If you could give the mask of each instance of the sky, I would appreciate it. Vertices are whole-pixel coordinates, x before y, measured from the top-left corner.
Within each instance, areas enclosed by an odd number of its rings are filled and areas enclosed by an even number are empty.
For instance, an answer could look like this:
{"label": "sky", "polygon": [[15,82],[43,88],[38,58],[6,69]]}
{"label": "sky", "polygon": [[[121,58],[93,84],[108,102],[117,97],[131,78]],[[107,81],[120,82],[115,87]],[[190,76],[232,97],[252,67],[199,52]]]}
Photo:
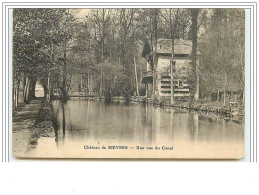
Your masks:
{"label": "sky", "polygon": [[85,17],[90,11],[90,9],[80,9],[76,11],[78,12],[76,13],[75,14],[76,18],[85,18]]}

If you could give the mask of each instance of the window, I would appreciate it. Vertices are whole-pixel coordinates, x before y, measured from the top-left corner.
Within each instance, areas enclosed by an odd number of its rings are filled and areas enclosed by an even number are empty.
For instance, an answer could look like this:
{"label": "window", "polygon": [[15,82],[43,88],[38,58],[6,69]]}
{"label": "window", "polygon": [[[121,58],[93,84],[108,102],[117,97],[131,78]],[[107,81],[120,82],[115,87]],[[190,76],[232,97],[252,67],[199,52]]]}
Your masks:
{"label": "window", "polygon": [[189,56],[189,54],[175,54],[174,57],[177,58],[188,58]]}
{"label": "window", "polygon": [[171,76],[162,76],[162,79],[171,79]]}
{"label": "window", "polygon": [[161,81],[161,84],[170,84],[172,82],[168,81]]}
{"label": "window", "polygon": [[161,93],[167,94],[171,94],[171,91],[162,91],[161,89]]}

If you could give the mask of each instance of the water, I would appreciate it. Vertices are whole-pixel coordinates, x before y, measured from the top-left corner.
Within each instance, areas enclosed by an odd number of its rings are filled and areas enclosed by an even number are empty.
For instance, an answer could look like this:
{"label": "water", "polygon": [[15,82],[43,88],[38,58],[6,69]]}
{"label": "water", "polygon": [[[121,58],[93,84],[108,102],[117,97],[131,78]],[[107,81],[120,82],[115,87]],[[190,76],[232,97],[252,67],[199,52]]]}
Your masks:
{"label": "water", "polygon": [[[231,121],[227,121],[218,116],[209,116],[183,110],[155,107],[151,105],[145,105],[134,103],[127,105],[123,103],[116,103],[106,104],[105,102],[76,100],[77,101],[68,101],[65,105],[57,100],[52,102],[54,113],[57,119],[57,129],[55,133],[55,143],[53,138],[46,138],[40,139],[35,154],[51,157],[139,157],[166,158],[170,157],[181,158],[239,158],[243,156],[244,124],[238,124]],[[85,150],[84,146],[102,146],[104,145],[125,145],[132,148],[132,150],[123,151],[119,150],[115,151]],[[154,147],[173,147],[173,150],[165,151],[150,151],[146,150],[142,151],[136,150],[137,146],[141,146],[145,147],[149,146]]]}

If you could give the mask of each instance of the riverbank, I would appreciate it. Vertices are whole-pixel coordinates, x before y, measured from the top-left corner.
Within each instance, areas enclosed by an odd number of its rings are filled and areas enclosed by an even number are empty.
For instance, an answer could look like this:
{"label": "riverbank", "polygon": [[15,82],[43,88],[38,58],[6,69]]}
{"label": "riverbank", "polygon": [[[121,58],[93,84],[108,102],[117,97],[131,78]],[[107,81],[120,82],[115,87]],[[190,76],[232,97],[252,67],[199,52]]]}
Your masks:
{"label": "riverbank", "polygon": [[[156,106],[163,106],[190,110],[202,112],[214,113],[215,114],[224,116],[234,118],[239,121],[244,119],[244,107],[240,106],[240,107],[234,109],[228,105],[226,106],[223,105],[223,102],[213,101],[198,100],[193,102],[193,103],[190,107],[189,102],[177,101],[172,105],[171,106],[170,100],[156,101],[152,99],[154,98],[148,98],[141,96],[139,97],[133,96],[130,98],[130,102],[149,104],[152,104]],[[72,96],[71,95],[70,100],[100,100],[100,97],[95,97],[79,95],[80,96]],[[112,98],[112,101],[117,102],[126,102],[125,98],[121,96],[116,96]],[[105,99],[103,96],[101,99],[103,102]]]}
{"label": "riverbank", "polygon": [[39,137],[54,137],[54,130],[52,121],[52,117],[51,104],[44,102],[42,98],[37,98],[26,104],[22,107],[18,109],[13,112],[13,134],[12,132],[13,155],[16,157],[26,157],[29,152],[36,147]]}

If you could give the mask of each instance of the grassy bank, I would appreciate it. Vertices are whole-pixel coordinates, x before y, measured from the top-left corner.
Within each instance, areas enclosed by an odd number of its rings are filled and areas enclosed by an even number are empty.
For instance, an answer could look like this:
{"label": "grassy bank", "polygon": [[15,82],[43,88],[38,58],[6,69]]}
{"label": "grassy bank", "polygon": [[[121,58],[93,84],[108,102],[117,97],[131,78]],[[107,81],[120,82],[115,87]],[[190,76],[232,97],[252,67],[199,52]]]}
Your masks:
{"label": "grassy bank", "polygon": [[52,115],[51,103],[49,103],[43,100],[41,104],[41,107],[38,113],[37,114],[36,120],[32,130],[32,134],[29,143],[29,145],[33,146],[37,145],[39,137],[48,137],[52,136],[54,132],[54,128],[53,124]]}
{"label": "grassy bank", "polygon": [[[229,104],[224,105],[223,102],[218,101],[198,100],[194,101],[192,105],[189,104],[189,102],[179,101],[175,101],[173,105],[171,105],[170,100],[167,99],[163,100],[154,100],[151,98],[147,98],[143,96],[137,97],[132,96],[130,99],[130,102],[142,103],[146,104],[150,104],[158,106],[168,106],[176,108],[192,110],[196,111],[209,112],[217,114],[231,117],[235,115],[241,118],[245,117],[244,116],[244,108],[245,107],[241,106],[236,110],[235,114],[232,109],[229,105]],[[74,100],[100,100],[100,98],[98,97],[92,97],[82,96],[78,95],[80,96],[74,96],[69,99]],[[118,102],[124,102],[126,101],[124,97],[120,96],[116,96],[112,97],[111,101]],[[101,99],[104,100],[104,98]]]}

